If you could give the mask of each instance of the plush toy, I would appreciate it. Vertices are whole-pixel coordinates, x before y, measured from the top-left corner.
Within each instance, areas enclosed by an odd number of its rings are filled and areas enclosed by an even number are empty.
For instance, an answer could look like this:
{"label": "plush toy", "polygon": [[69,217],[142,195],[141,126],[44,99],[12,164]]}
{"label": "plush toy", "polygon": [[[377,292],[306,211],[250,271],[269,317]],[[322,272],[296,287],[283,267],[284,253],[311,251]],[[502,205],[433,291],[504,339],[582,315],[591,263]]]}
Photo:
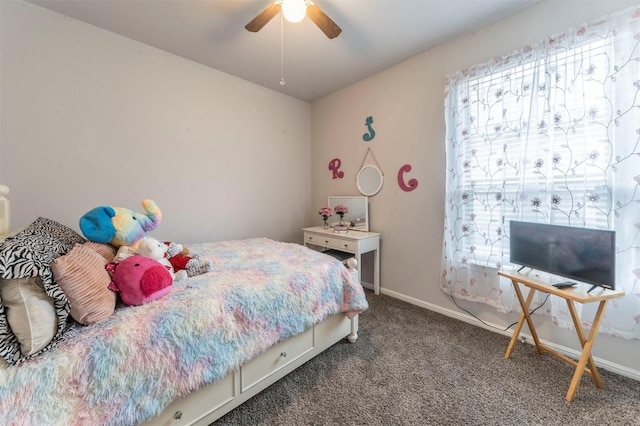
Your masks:
{"label": "plush toy", "polygon": [[152,200],[146,199],[142,201],[142,206],[146,214],[135,212],[129,209],[120,207],[102,206],[94,208],[82,216],[80,220],[80,228],[86,238],[97,243],[107,243],[116,247],[129,246],[136,248],[140,240],[146,236],[148,232],[157,228],[161,222],[162,214],[160,210]]}
{"label": "plush toy", "polygon": [[168,246],[162,242],[150,237],[145,237],[138,244],[137,254],[149,257],[159,262],[167,268],[175,281],[177,281],[187,277],[187,272],[184,270],[176,271],[173,266],[166,257]]}
{"label": "plush toy", "polygon": [[133,255],[125,259],[121,262],[109,262],[105,267],[110,274],[112,279],[109,288],[118,293],[125,304],[132,305],[141,305],[157,299],[165,295],[170,291],[173,280],[169,272],[166,267],[155,260],[145,256],[139,255]]}
{"label": "plush toy", "polygon": [[209,260],[200,260],[198,253],[191,256],[185,254],[190,252],[181,244],[170,242],[161,242],[154,238],[150,237],[146,237],[139,242],[137,250],[138,254],[147,256],[159,261],[164,264],[171,266],[177,280],[184,278],[184,274],[190,277],[208,272],[212,269],[212,262]]}
{"label": "plush toy", "polygon": [[120,262],[126,258],[131,256],[137,254],[137,250],[132,247],[128,246],[120,246],[117,251],[115,256],[113,260],[115,262]]}

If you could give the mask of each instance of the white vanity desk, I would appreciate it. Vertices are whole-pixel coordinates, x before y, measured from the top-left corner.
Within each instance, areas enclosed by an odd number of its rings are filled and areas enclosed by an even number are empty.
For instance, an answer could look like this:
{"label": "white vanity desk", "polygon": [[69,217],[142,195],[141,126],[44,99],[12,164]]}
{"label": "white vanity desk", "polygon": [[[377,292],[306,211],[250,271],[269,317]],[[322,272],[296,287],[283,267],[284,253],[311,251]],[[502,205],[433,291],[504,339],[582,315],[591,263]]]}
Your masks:
{"label": "white vanity desk", "polygon": [[362,253],[374,252],[374,292],[376,295],[380,293],[380,275],[379,271],[380,259],[380,233],[349,230],[348,233],[334,233],[332,229],[324,229],[321,227],[311,227],[307,228],[303,228],[304,234],[304,246],[312,245],[326,249],[331,249],[347,253],[354,254],[360,268],[362,264],[361,257]]}

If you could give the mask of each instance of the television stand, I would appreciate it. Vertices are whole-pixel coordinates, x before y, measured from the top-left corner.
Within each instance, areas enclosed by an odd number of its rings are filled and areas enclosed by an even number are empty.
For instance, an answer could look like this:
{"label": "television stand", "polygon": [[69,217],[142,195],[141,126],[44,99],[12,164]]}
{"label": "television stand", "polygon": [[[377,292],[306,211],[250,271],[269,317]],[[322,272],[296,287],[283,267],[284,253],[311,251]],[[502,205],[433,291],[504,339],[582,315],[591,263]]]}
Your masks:
{"label": "television stand", "polygon": [[[591,353],[592,348],[605,312],[608,300],[624,296],[624,292],[617,290],[611,290],[605,289],[597,294],[591,294],[583,290],[579,286],[561,289],[556,288],[551,285],[515,271],[500,271],[498,274],[511,280],[522,310],[505,355],[505,359],[509,359],[517,343],[520,332],[525,321],[529,328],[537,350],[540,355],[546,352],[575,367],[575,371],[565,399],[570,402],[573,398],[584,373],[589,374],[597,388],[602,388],[602,383]],[[565,299],[575,327],[576,333],[582,347],[582,352],[578,361],[571,359],[540,342],[529,312],[531,302],[536,291],[552,294]],[[587,337],[586,336],[576,309],[574,301],[582,304],[599,302],[599,304]],[[527,286],[529,290],[525,301],[519,285]]]}

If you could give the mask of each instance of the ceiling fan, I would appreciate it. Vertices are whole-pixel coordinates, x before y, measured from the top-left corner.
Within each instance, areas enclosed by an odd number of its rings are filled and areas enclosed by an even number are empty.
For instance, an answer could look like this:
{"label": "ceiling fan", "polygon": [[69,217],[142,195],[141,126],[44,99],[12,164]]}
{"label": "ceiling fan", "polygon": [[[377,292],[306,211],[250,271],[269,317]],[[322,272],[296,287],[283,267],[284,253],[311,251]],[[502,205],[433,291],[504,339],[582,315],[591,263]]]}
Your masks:
{"label": "ceiling fan", "polygon": [[342,30],[329,16],[310,0],[276,0],[259,14],[244,27],[249,31],[257,32],[261,29],[275,16],[282,11],[286,19],[293,22],[301,21],[307,15],[330,40],[338,36]]}

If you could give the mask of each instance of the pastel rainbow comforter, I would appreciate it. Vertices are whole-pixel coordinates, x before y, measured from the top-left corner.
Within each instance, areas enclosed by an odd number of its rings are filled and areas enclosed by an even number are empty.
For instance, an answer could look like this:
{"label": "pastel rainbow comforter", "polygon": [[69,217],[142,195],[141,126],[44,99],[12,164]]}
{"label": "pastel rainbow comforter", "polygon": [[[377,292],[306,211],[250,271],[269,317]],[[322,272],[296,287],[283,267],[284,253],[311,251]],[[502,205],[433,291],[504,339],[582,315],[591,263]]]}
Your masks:
{"label": "pastel rainbow comforter", "polygon": [[340,262],[300,245],[259,238],[191,245],[192,252],[211,259],[214,266],[211,272],[174,283],[170,294],[158,300],[139,307],[120,306],[107,320],[91,326],[77,326],[67,333],[66,338],[50,351],[15,366],[9,366],[0,360],[0,425],[132,425],[157,415],[173,400],[218,379],[264,351],[274,344],[296,334],[338,312],[348,312],[351,317],[368,307],[362,287]]}

